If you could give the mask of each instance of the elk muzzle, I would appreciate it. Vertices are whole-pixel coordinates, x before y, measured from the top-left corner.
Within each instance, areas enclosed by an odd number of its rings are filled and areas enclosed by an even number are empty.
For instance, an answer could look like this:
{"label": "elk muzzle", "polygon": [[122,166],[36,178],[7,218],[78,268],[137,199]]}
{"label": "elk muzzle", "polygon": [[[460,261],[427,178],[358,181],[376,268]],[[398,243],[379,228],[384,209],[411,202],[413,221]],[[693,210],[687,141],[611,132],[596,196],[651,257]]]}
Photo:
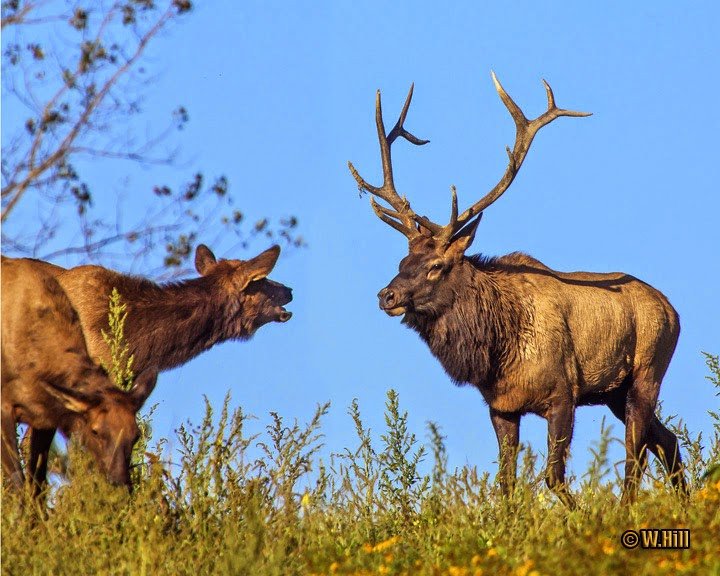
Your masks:
{"label": "elk muzzle", "polygon": [[277,320],[279,322],[287,322],[292,316],[292,312],[286,310],[284,306],[293,300],[292,289],[281,284],[278,285],[278,294],[275,299],[276,306]]}
{"label": "elk muzzle", "polygon": [[382,289],[378,294],[380,309],[386,312],[390,316],[398,316],[404,314],[407,310],[406,306],[399,304],[399,300],[395,291],[389,286]]}
{"label": "elk muzzle", "polygon": [[[283,307],[293,300],[292,289],[280,283],[265,278],[257,288],[264,294],[265,300],[262,306],[267,321],[286,322],[292,317],[292,313]],[[247,292],[252,293],[252,284]]]}

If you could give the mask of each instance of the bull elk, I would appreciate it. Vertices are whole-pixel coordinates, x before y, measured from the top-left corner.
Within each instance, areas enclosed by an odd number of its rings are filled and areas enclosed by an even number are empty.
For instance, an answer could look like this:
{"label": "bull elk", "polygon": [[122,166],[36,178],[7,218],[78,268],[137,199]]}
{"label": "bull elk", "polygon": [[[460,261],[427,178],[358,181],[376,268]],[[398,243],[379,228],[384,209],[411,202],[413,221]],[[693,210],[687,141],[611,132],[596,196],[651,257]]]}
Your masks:
{"label": "bull elk", "polygon": [[154,388],[157,374],[156,370],[147,370],[138,377],[133,388],[128,393],[116,387],[101,368],[91,361],[77,315],[56,279],[27,261],[2,257],[2,466],[4,475],[16,489],[22,488],[25,480],[18,453],[16,427],[18,423],[28,424],[33,430],[28,471],[33,481],[33,489],[37,495],[45,481],[48,451],[57,428],[67,437],[76,436],[95,458],[100,469],[112,483],[130,486],[129,466],[132,449],[140,434],[135,415]]}
{"label": "bull elk", "polygon": [[[31,260],[33,264],[56,278],[77,311],[90,355],[110,365],[110,351],[100,332],[108,329],[108,301],[113,288],[117,289],[128,312],[124,327],[124,334],[134,359],[132,367],[136,374],[149,369],[164,371],[183,364],[219,343],[229,340],[248,340],[261,327],[270,322],[287,322],[293,314],[283,307],[292,300],[292,289],[267,278],[274,267],[280,254],[280,247],[276,245],[247,261],[217,259],[208,247],[201,244],[196,250],[195,265],[200,277],[172,283],[158,284],[141,277],[122,274],[102,267],[89,265],[66,269],[46,262]],[[31,429],[29,433],[31,444],[36,431]]]}
{"label": "bull elk", "polygon": [[349,162],[349,168],[361,191],[370,192],[372,209],[381,220],[408,237],[409,253],[399,264],[399,273],[378,295],[380,308],[391,316],[403,316],[402,323],[419,333],[455,384],[471,384],[479,390],[488,406],[500,449],[499,480],[504,495],[513,492],[521,415],[535,413],[548,421],[547,484],[567,506],[574,507],[574,500],[565,482],[565,467],[573,430],[575,408],[580,405],[605,404],[625,425],[626,461],[622,503],[634,502],[646,462],[646,446],[662,461],[676,490],[686,492],[677,438],[654,416],[660,385],[675,348],[679,333],[679,316],[662,293],[630,275],[619,273],[557,272],[524,253],[513,253],[500,257],[466,256],[484,211],[507,190],[522,165],[536,132],[560,116],[579,117],[590,114],[557,108],[551,87],[544,81],[548,102],[547,111],[529,121],[493,75],[494,86],[514,121],[517,135],[505,172],[495,188],[459,215],[456,190],[453,186],[450,222],[441,226],[413,212],[409,202],[395,190],[391,159],[391,145],[399,136],[418,146],[428,142],[411,135],[403,126],[412,97],[412,86],[397,122],[387,135],[383,123],[380,92],[376,96],[376,120],[384,179],[380,187],[369,185]]}

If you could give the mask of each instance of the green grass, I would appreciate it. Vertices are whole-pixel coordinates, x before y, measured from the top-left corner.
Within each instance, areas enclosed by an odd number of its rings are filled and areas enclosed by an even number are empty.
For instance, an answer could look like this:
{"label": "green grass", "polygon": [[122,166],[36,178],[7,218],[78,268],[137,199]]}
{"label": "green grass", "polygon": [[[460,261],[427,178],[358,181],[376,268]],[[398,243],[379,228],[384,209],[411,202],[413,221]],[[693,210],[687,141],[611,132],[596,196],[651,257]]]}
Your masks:
{"label": "green grass", "polygon": [[[597,574],[720,574],[720,419],[714,411],[715,428],[707,448],[701,449],[702,438],[692,438],[681,422],[669,422],[681,436],[691,494],[687,503],[674,494],[658,466],[651,463],[637,503],[628,509],[619,505],[620,480],[613,477],[606,453],[610,435],[605,429],[593,448],[593,459],[586,472],[572,485],[580,509],[570,512],[546,489],[538,456],[529,447],[521,450],[516,491],[510,500],[501,497],[493,478],[470,467],[448,471],[443,439],[435,425],[429,425],[430,441],[424,447],[407,428],[407,419],[393,390],[386,402],[386,429],[375,446],[355,402],[347,412],[357,430],[357,444],[322,461],[322,419],[329,405],[319,406],[314,418],[306,425],[290,424],[274,413],[261,436],[246,434],[247,416],[240,410],[230,411],[228,399],[217,414],[208,404],[203,422],[181,426],[173,443],[178,449],[170,465],[165,440],[152,447],[145,444],[142,465],[136,468],[136,487],[132,495],[109,486],[94,473],[83,451],[70,449],[68,482],[51,495],[51,508],[45,513],[26,498],[2,491],[2,574],[232,574],[265,575],[324,574],[515,575],[519,576]],[[685,550],[624,549],[619,538],[625,530],[645,528],[689,528],[692,546]],[[717,357],[707,356],[711,382],[720,389]],[[420,473],[422,459],[433,465],[429,473]]]}

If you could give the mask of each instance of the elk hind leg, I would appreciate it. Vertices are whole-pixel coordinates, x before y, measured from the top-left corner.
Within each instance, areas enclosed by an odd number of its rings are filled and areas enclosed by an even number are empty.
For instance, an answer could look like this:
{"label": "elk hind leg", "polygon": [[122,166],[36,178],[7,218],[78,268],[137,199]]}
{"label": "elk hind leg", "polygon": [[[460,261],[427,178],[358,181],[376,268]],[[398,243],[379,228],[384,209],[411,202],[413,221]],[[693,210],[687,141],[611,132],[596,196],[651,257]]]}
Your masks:
{"label": "elk hind leg", "polygon": [[632,383],[627,392],[625,404],[625,438],[626,454],[624,487],[621,502],[626,505],[636,500],[643,473],[647,464],[647,454],[648,434],[651,429],[651,424],[655,417],[654,412],[659,392],[660,382],[652,368],[641,368],[636,370]]}
{"label": "elk hind leg", "polygon": [[[679,447],[679,443],[676,435],[660,422],[654,414],[647,431],[646,440],[647,447],[664,466],[676,492],[684,496],[688,494]],[[625,416],[626,394],[621,396],[616,396],[609,400],[607,404],[613,414],[625,424]]]}
{"label": "elk hind leg", "polygon": [[662,463],[668,474],[674,488],[677,493],[683,496],[688,496],[688,491],[681,458],[677,436],[661,423],[657,417],[653,415],[653,419],[649,426],[647,438],[648,447],[653,453]]}
{"label": "elk hind leg", "polygon": [[574,424],[574,415],[575,405],[571,398],[563,398],[552,406],[547,416],[548,424],[548,459],[546,473],[546,484],[570,510],[575,509],[576,505],[575,501],[569,490],[565,480],[566,465]]}
{"label": "elk hind leg", "polygon": [[[662,424],[654,413],[655,402],[653,402],[652,416],[646,431],[645,444],[650,451],[658,458],[665,468],[676,491],[682,495],[687,495],[687,488],[680,453],[678,440],[675,434]],[[627,433],[626,410],[628,389],[622,389],[622,393],[614,394],[607,399],[607,404],[613,414],[626,425]],[[630,465],[626,462],[626,468]]]}

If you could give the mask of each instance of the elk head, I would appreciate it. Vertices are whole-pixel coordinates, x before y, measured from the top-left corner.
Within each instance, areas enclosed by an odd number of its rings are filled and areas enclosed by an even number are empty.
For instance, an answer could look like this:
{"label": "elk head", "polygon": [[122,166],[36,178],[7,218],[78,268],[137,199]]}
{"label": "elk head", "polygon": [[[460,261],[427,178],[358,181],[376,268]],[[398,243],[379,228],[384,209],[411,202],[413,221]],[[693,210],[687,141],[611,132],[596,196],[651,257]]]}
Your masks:
{"label": "elk head", "polygon": [[[465,262],[464,253],[472,243],[484,210],[499,198],[511,185],[525,158],[535,135],[541,128],[561,116],[583,117],[591,114],[557,108],[551,88],[543,79],[548,101],[547,110],[535,120],[528,120],[520,109],[503,88],[493,72],[492,76],[497,92],[510,113],[516,125],[516,139],[512,150],[506,148],[509,160],[508,165],[501,179],[490,192],[459,215],[456,188],[451,186],[451,212],[449,224],[439,225],[414,212],[405,196],[398,195],[394,184],[391,157],[391,144],[400,136],[418,146],[430,142],[413,136],[403,126],[414,91],[411,87],[398,121],[387,135],[383,124],[380,91],[376,95],[376,121],[383,171],[383,185],[378,187],[368,184],[359,174],[352,164],[348,164],[361,192],[370,192],[372,209],[380,219],[407,237],[409,244],[409,254],[400,262],[398,275],[378,293],[380,308],[393,316],[408,314],[436,315],[452,303],[454,295],[448,278],[461,273]],[[384,200],[389,207],[379,204],[374,197]]]}
{"label": "elk head", "polygon": [[238,306],[238,312],[241,316],[240,321],[248,334],[252,334],[263,325],[270,322],[287,322],[293,315],[283,307],[293,300],[291,288],[267,278],[277,262],[281,250],[279,245],[275,245],[248,261],[236,260],[218,260],[208,247],[202,244],[196,250],[195,264],[198,272],[203,277],[215,277],[224,288],[229,299],[235,301],[242,301],[242,306]]}
{"label": "elk head", "polygon": [[88,379],[86,390],[54,388],[54,395],[61,398],[65,407],[74,415],[69,431],[93,456],[100,470],[112,484],[130,487],[130,459],[133,448],[140,436],[136,415],[156,385],[157,370],[147,369],[136,378],[133,388],[129,391],[124,391],[109,384],[107,377],[98,367]]}

